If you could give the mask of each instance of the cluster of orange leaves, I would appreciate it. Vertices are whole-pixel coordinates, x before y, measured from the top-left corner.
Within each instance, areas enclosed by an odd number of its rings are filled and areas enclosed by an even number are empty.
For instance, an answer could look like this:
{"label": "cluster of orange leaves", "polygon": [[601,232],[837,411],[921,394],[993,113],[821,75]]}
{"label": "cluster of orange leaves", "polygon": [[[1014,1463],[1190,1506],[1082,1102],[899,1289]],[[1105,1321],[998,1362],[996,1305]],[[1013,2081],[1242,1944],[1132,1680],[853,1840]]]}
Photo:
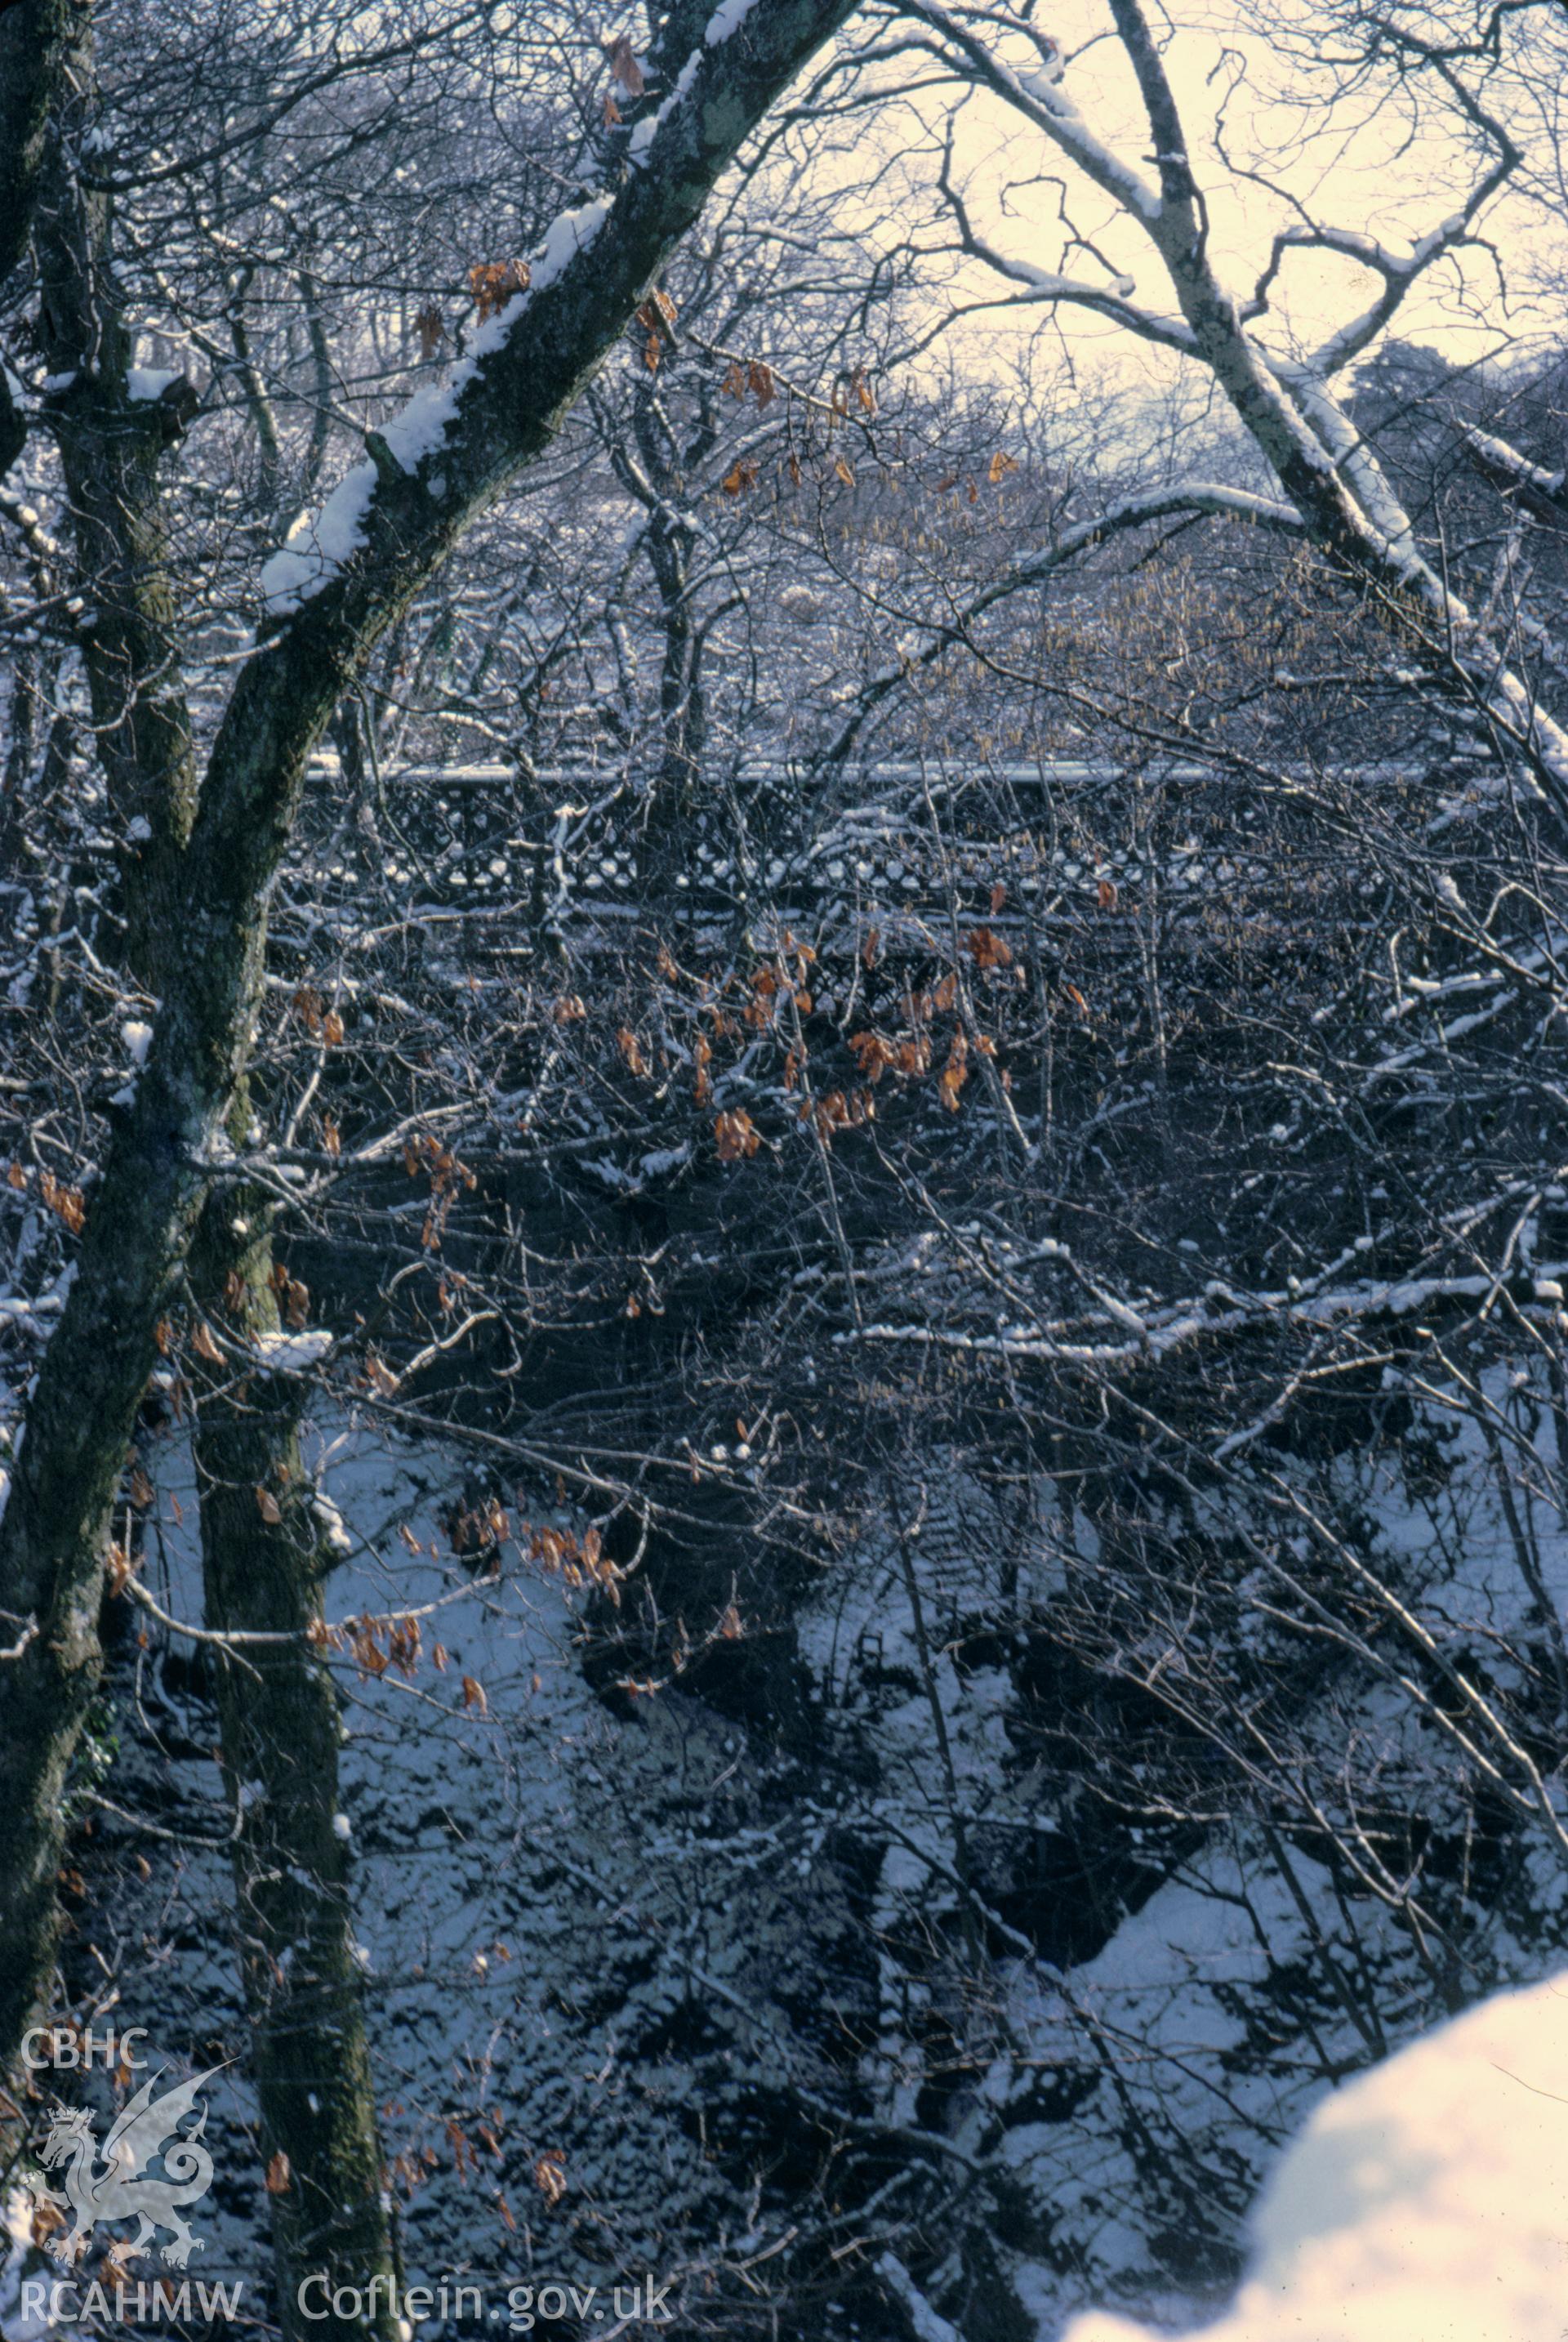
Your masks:
{"label": "cluster of orange leaves", "polygon": [[635,320],[643,328],[646,336],[644,353],[644,364],[650,373],[656,373],[661,361],[664,335],[673,327],[678,310],[670,295],[658,288],[634,312]]}
{"label": "cluster of orange leaves", "polygon": [[531,271],[527,262],[514,257],[502,261],[476,264],[468,271],[471,295],[477,306],[477,322],[483,324],[492,315],[500,312],[514,295],[527,289],[531,282]]}
{"label": "cluster of orange leaves", "polygon": [[[777,379],[764,360],[731,357],[720,386],[721,394],[744,401],[748,394],[755,398],[759,410],[764,412],[777,394]],[[864,370],[856,369],[844,385],[834,391],[831,410],[836,417],[848,417],[852,396],[863,413],[875,413],[875,398]],[[719,484],[724,495],[735,499],[755,485],[760,475],[760,460],[753,455],[737,457]],[[842,453],[834,456],[834,474],[844,485],[854,486],[854,471]],[[792,451],[787,459],[787,469],[792,484],[798,488],[804,483],[804,470],[798,455]]]}
{"label": "cluster of orange leaves", "polygon": [[477,1185],[476,1175],[429,1133],[410,1136],[404,1145],[403,1158],[407,1176],[413,1178],[427,1173],[430,1180],[430,1200],[422,1233],[422,1247],[427,1251],[438,1250],[453,1202],[460,1189],[473,1190]]}
{"label": "cluster of orange leaves", "polygon": [[[467,2135],[455,2117],[447,2117],[444,2127],[447,2141],[453,2151],[454,2163],[459,2177],[465,2184],[469,2170],[477,2173],[479,2167],[476,2155]],[[503,2118],[498,2115],[475,2121],[474,2127],[483,2145],[496,2160],[501,2160],[500,2131]],[[428,2147],[421,2156],[420,2162],[426,2170],[433,2168],[438,2159]]]}
{"label": "cluster of orange leaves", "polygon": [[[700,979],[701,1011],[712,1032],[699,1032],[693,1044],[694,1095],[699,1108],[714,1100],[714,1040],[779,1029],[781,1010],[793,1010],[795,1029],[785,1055],[784,1087],[793,1092],[801,1086],[807,1051],[798,1025],[814,1011],[809,972],[816,958],[815,951],[786,930],[771,953],[744,980],[746,996],[736,1011],[712,996],[712,985]],[[863,1085],[804,1097],[798,1114],[828,1144],[838,1132],[860,1128],[876,1117],[873,1090],[888,1071],[912,1082],[928,1076],[935,1061],[932,1019],[959,1006],[960,973],[952,969],[928,990],[906,992],[903,1004],[908,1030],[893,1037],[868,1028],[847,1036]],[[953,1033],[937,1076],[938,1094],[948,1111],[957,1112],[976,1056],[996,1057],[996,1044],[965,1016]],[[736,1164],[755,1157],[765,1142],[748,1112],[739,1107],[717,1113],[712,1126],[719,1161]],[[1022,981],[1012,946],[989,924],[972,926],[960,939],[963,951],[979,975],[998,976],[1014,969],[1013,983]],[[641,1045],[627,1026],[616,1035],[621,1056],[634,1073],[649,1072]],[[881,931],[872,928],[865,936],[860,953],[868,968],[875,964]],[[661,950],[659,967],[667,979],[679,981],[682,972],[666,950]],[[992,891],[993,915],[1006,898],[1000,885]],[[1083,996],[1066,987],[1082,1009]]]}
{"label": "cluster of orange leaves", "polygon": [[449,1527],[454,1554],[492,1550],[511,1540],[525,1556],[575,1588],[590,1583],[606,1593],[618,1607],[621,1573],[604,1552],[601,1530],[592,1525],[579,1536],[571,1529],[518,1520],[514,1536],[511,1516],[494,1495],[482,1504],[459,1511]]}
{"label": "cluster of orange leaves", "polygon": [[415,2190],[439,2165],[439,2156],[433,2147],[427,2145],[416,2151],[412,2149],[402,2150],[392,2157],[388,2169],[388,2177],[394,2177],[402,2183],[407,2195],[412,2197]]}
{"label": "cluster of orange leaves", "polygon": [[[310,1296],[308,1288],[301,1280],[295,1278],[282,1263],[274,1263],[269,1281],[290,1329],[303,1331],[307,1322]],[[232,1308],[238,1308],[244,1298],[243,1283],[232,1270],[225,1285],[225,1294]],[[236,1286],[240,1288],[237,1294],[230,1290]]]}
{"label": "cluster of orange leaves", "polygon": [[720,1113],[714,1119],[714,1132],[718,1156],[721,1162],[729,1163],[754,1156],[761,1146],[761,1137],[748,1114],[742,1109]]}
{"label": "cluster of orange leaves", "polygon": [[[888,1070],[912,1080],[927,1075],[934,1058],[928,1026],[932,1015],[952,1011],[959,997],[957,975],[951,971],[930,991],[907,994],[904,1006],[911,1032],[904,1037],[894,1040],[868,1028],[848,1037],[862,1075],[874,1086]],[[948,1111],[958,1112],[962,1092],[970,1076],[971,1039],[962,1023],[954,1033],[938,1081],[939,1093]],[[1013,965],[1013,948],[989,926],[977,926],[963,938],[964,948],[981,971],[998,971]],[[972,1046],[980,1056],[995,1056],[995,1043],[986,1035],[977,1035]]]}
{"label": "cluster of orange leaves", "polygon": [[869,1028],[850,1036],[848,1045],[856,1058],[861,1074],[874,1086],[889,1069],[911,1078],[920,1078],[929,1070],[931,1060],[930,1036],[922,1031],[894,1042]]}
{"label": "cluster of orange leaves", "polygon": [[[86,1210],[84,1193],[79,1187],[61,1182],[51,1171],[45,1169],[39,1174],[37,1196],[45,1206],[62,1221],[72,1235],[79,1235],[85,1224]],[[26,1186],[26,1173],[20,1162],[11,1161],[7,1176],[9,1186],[15,1191]]]}
{"label": "cluster of orange leaves", "polygon": [[606,1594],[617,1607],[620,1601],[619,1584],[622,1573],[604,1551],[601,1532],[592,1526],[579,1538],[570,1530],[520,1523],[516,1540],[521,1550],[524,1546],[529,1557],[574,1587],[592,1583]]}
{"label": "cluster of orange leaves", "polygon": [[[380,1678],[391,1666],[408,1682],[414,1678],[424,1646],[420,1620],[413,1614],[393,1613],[380,1617],[369,1613],[333,1625],[319,1617],[312,1621],[306,1636],[315,1649],[343,1651],[352,1656],[363,1677]],[[439,1672],[444,1672],[448,1657],[444,1646],[436,1643],[431,1653],[432,1661]],[[465,1695],[464,1706],[474,1704]]]}
{"label": "cluster of orange leaves", "polygon": [[[792,1005],[801,1017],[811,1016],[814,1003],[808,986],[807,971],[817,956],[812,946],[799,943],[788,930],[782,940],[777,964],[757,967],[749,980],[753,997],[741,1015],[753,1030],[763,1031],[774,1022],[779,1006]],[[783,963],[790,957],[795,962],[793,976]]]}
{"label": "cluster of orange leaves", "polygon": [[458,1555],[484,1551],[499,1546],[510,1535],[509,1516],[498,1499],[492,1496],[484,1504],[459,1510],[450,1523],[450,1532],[454,1552]]}
{"label": "cluster of orange leaves", "polygon": [[874,1105],[869,1090],[862,1089],[848,1092],[835,1088],[818,1098],[803,1102],[799,1111],[802,1121],[810,1119],[824,1142],[830,1143],[834,1131],[858,1127],[874,1118]]}
{"label": "cluster of orange leaves", "polygon": [[720,386],[721,395],[726,395],[744,402],[748,393],[755,397],[759,409],[764,411],[777,393],[774,372],[764,361],[754,359],[744,361],[734,359],[730,364]]}
{"label": "cluster of orange leaves", "polygon": [[326,1009],[320,994],[313,986],[300,986],[292,996],[290,1005],[311,1037],[319,1039],[331,1047],[340,1045],[345,1037],[345,1026],[337,1011]]}
{"label": "cluster of orange leaves", "polygon": [[[893,1041],[869,1029],[849,1036],[862,1071],[874,1085],[890,1069],[910,1079],[921,1078],[930,1070],[933,1055],[929,1035],[917,1029],[910,1037]],[[960,1095],[969,1076],[969,1040],[961,1025],[954,1034],[938,1084],[940,1095],[950,1112],[959,1110]],[[994,1043],[982,1036],[976,1045],[982,1054],[994,1055]],[[949,989],[951,977],[936,989],[938,994]]]}
{"label": "cluster of orange leaves", "polygon": [[[993,453],[986,469],[987,481],[994,486],[999,485],[1007,475],[1018,469],[1017,460],[999,448]],[[935,483],[935,494],[944,494],[957,486],[960,474],[953,473]],[[967,503],[972,505],[978,502],[979,490],[974,478],[969,477],[965,484]]]}

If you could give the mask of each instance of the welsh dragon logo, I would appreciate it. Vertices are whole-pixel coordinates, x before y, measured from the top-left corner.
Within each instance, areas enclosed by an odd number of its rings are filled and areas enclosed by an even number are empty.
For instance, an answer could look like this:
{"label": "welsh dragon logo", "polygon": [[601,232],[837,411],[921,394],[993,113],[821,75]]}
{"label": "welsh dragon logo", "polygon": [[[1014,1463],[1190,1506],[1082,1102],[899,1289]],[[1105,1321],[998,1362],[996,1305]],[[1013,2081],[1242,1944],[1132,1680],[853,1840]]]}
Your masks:
{"label": "welsh dragon logo", "polygon": [[[94,2227],[133,2218],[140,2224],[127,2248],[132,2255],[144,2252],[158,2229],[168,2229],[173,2240],[160,2248],[163,2262],[182,2269],[203,2244],[182,2216],[182,2207],[198,2202],[212,2184],[215,2166],[201,2139],[207,2121],[205,2104],[195,2127],[182,2135],[178,2127],[221,2065],[154,2098],[161,2071],[143,2085],[116,2117],[100,2150],[88,2108],[60,2108],[53,2117],[39,2158],[49,2170],[66,2166],[63,2192],[34,2185],[35,2198],[75,2216],[74,2225],[50,2239],[49,2251],[62,2263],[73,2264],[80,2258]],[[165,2177],[144,2176],[161,2153]]]}

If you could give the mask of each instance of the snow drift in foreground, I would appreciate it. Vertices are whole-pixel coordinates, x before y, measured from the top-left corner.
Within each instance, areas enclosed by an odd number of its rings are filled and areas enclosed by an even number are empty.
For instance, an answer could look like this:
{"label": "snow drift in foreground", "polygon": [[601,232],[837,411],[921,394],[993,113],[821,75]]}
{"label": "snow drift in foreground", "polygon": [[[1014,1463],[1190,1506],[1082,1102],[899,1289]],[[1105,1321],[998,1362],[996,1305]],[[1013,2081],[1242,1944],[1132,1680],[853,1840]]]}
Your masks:
{"label": "snow drift in foreground", "polygon": [[[1533,1987],[1501,1995],[1412,2046],[1324,2101],[1276,2167],[1253,2215],[1251,2271],[1226,2318],[1203,2329],[1195,2342],[1559,2342],[1568,2326],[1568,1970]],[[1063,2342],[1156,2342],[1151,2329],[1095,2313],[1073,2321]]]}

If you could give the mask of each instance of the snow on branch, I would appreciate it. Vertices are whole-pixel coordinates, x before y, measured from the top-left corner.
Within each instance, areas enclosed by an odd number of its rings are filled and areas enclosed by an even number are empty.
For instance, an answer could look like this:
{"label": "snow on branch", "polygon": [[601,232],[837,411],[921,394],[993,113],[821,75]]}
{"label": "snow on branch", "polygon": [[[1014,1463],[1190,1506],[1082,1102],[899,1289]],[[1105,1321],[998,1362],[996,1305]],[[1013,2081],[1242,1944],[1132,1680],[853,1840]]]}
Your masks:
{"label": "snow on branch", "polygon": [[1475,426],[1467,426],[1462,435],[1466,452],[1482,474],[1506,493],[1520,494],[1526,505],[1534,511],[1543,503],[1556,514],[1568,515],[1568,472],[1551,472],[1533,462],[1507,442]]}
{"label": "snow on branch", "polygon": [[906,0],[905,14],[928,25],[961,54],[984,85],[1029,119],[1101,189],[1148,226],[1159,221],[1164,208],[1161,195],[1136,171],[1092,132],[1074,101],[1048,73],[1033,73],[1022,77],[996,53],[989,39],[937,0]]}
{"label": "snow on branch", "polygon": [[475,380],[486,357],[504,347],[528,308],[595,239],[611,214],[612,197],[603,194],[560,213],[526,265],[525,286],[474,332],[464,357],[453,366],[444,385],[424,387],[367,440],[376,452],[346,473],[315,516],[302,515],[262,569],[260,584],[267,616],[287,616],[326,586],[365,544],[365,524],[377,488],[381,460],[388,454],[409,477],[439,451],[459,414],[464,391]]}
{"label": "snow on branch", "polygon": [[[1499,1289],[1497,1276],[1480,1273],[1359,1281],[1317,1290],[1243,1292],[1215,1280],[1199,1296],[1148,1306],[1141,1312],[1101,1294],[1101,1306],[1070,1326],[1014,1326],[986,1334],[920,1323],[869,1323],[834,1336],[841,1346],[864,1342],[922,1346],[984,1356],[1090,1367],[1145,1365],[1204,1340],[1273,1326],[1314,1330],[1370,1320],[1407,1317],[1438,1302],[1484,1302]],[[1524,1272],[1525,1306],[1543,1308],[1555,1326],[1563,1315],[1562,1296],[1568,1262]]]}
{"label": "snow on branch", "polygon": [[[285,621],[380,549],[406,569],[413,539],[432,546],[451,535],[470,504],[485,496],[524,455],[521,440],[547,439],[559,404],[554,365],[523,382],[522,340],[582,353],[560,369],[559,393],[569,397],[614,337],[621,304],[634,304],[668,245],[688,227],[705,195],[777,93],[851,11],[849,0],[719,0],[663,105],[634,134],[625,179],[564,209],[529,260],[519,289],[477,330],[444,385],[419,390],[394,417],[365,434],[366,458],[352,467],[315,515],[300,518],[261,570],[264,616]],[[617,230],[611,256],[601,258],[612,222]],[[409,482],[424,493],[410,502]]]}

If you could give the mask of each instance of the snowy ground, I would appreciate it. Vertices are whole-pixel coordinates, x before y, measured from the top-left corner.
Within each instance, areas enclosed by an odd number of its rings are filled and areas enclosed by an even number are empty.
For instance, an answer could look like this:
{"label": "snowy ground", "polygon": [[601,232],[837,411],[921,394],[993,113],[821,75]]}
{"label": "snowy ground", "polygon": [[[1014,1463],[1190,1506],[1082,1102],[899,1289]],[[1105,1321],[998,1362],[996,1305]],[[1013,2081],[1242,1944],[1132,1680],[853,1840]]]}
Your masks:
{"label": "snowy ground", "polygon": [[[1150,2331],[1082,2304],[1123,2302],[1184,2331],[1215,2309],[1213,2284],[1173,2279],[1170,2238],[1203,2197],[1243,2213],[1285,2143],[1253,2224],[1253,2272],[1211,2342],[1562,2342],[1568,2311],[1568,1977],[1513,1995],[1335,2091],[1332,2084],[1430,2021],[1433,1985],[1375,1903],[1348,1908],[1326,1873],[1298,1854],[1288,1883],[1260,1831],[1216,1831],[1065,1967],[1019,1947],[995,1971],[1012,2049],[934,2117],[924,2061],[931,1994],[906,1952],[954,1922],[950,1793],[933,1722],[940,1707],[954,1790],[983,1846],[1050,1840],[1058,1825],[1050,1787],[1005,1762],[1015,1685],[1003,1664],[962,1665],[962,1615],[994,1608],[995,1536],[966,1491],[927,1524],[929,1667],[894,1548],[868,1538],[802,1611],[798,1656],[857,1762],[839,1777],[775,1779],[742,1729],[682,1693],[612,1716],[582,1673],[580,1594],[510,1549],[501,1576],[477,1577],[443,1526],[467,1460],[456,1448],[390,1444],[378,1427],[340,1417],[311,1452],[348,1551],[328,1599],[337,1620],[432,1604],[414,1674],[344,1667],[343,1810],[355,1848],[368,2011],[411,2282],[453,2276],[497,2285],[677,2272],[697,2239],[723,2237],[734,2254],[766,2251],[786,2215],[735,2183],[754,2139],[760,2172],[808,2103],[841,2104],[850,2081],[891,2131],[933,2122],[1030,2210],[994,2265],[1040,2342],[1131,2342]],[[123,1747],[105,1790],[123,1811],[209,1842],[180,1853],[105,1813],[89,1932],[118,1965],[122,2023],[145,2024],[160,2056],[195,2067],[243,2051],[213,1718],[180,1640],[125,1635],[115,1658]],[[1465,1445],[1425,1511],[1373,1461],[1363,1499],[1382,1522],[1382,1553],[1460,1652],[1483,1631],[1499,1683],[1528,1600],[1506,1528]],[[245,2087],[228,2077],[207,2129],[219,2175],[205,2211],[204,2275],[265,2281],[265,2214]],[[1564,1901],[1564,1867],[1545,1829],[1513,1840],[1510,1887],[1490,1907],[1482,1985],[1535,1975]],[[142,1576],[165,1610],[200,1617],[195,1494],[181,1438],[166,1435],[143,1458],[157,1486]],[[1419,1719],[1376,1686],[1320,1728],[1372,1751],[1382,1775],[1431,1781]],[[862,1907],[852,1907],[830,1848],[844,1834],[882,1849]],[[929,2307],[963,2277],[956,2250],[904,2307],[944,2342],[969,2332]],[[1554,1594],[1568,1592],[1563,1539],[1543,1536],[1542,1566]],[[504,1489],[514,1522],[572,1523]]]}
{"label": "snowy ground", "polygon": [[[410,2284],[456,2277],[485,2285],[666,2277],[693,2234],[735,2237],[734,2187],[704,2138],[721,2105],[786,2082],[828,2081],[811,2034],[833,2030],[820,1986],[823,1931],[843,1924],[831,1880],[815,1876],[809,1830],[792,1847],[758,1825],[756,1768],[734,1732],[693,1700],[648,1700],[620,1719],[593,1696],[578,1664],[579,1593],[512,1553],[494,1580],[454,1554],[442,1523],[467,1462],[457,1450],[387,1445],[380,1431],[344,1421],[315,1444],[313,1459],[353,1555],[333,1576],[327,1608],[335,1621],[430,1605],[416,1672],[365,1674],[345,1661],[342,1806],[355,1851],[367,2011]],[[244,2049],[230,1940],[231,1890],[211,1710],[189,1679],[180,1642],[161,1637],[115,1660],[125,1727],[108,1789],[116,1806],[208,1841],[179,1855],[103,1817],[97,1842],[150,1857],[150,1881],[105,1860],[94,1940],[117,1947],[124,1983],[118,2020],[148,2027],[152,2049],[181,2071]],[[203,2276],[265,2281],[265,2215],[246,2091],[231,2075],[214,2092],[207,2137],[219,2173],[204,2214]],[[188,1621],[201,1616],[195,1492],[184,1445],[167,1437],[143,1449],[158,1492],[142,1576],[162,1607]],[[537,1526],[568,1520],[545,1506],[528,1516]]]}

